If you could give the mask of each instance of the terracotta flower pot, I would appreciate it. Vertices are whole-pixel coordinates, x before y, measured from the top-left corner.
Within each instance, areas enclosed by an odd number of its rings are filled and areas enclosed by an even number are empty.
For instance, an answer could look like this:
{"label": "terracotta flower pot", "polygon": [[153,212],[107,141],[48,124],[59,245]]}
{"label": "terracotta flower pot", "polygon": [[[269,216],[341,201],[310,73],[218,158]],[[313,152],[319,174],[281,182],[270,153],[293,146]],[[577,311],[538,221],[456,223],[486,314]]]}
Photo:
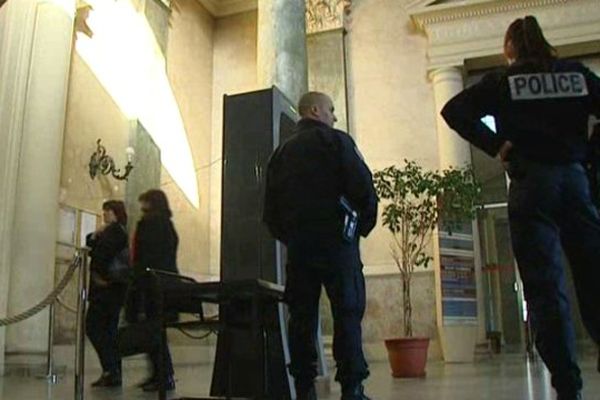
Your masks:
{"label": "terracotta flower pot", "polygon": [[385,344],[388,351],[388,356],[392,372],[392,376],[396,378],[422,378],[426,376],[425,368],[427,361],[428,350],[430,338],[400,338],[398,339],[391,339],[385,340]]}

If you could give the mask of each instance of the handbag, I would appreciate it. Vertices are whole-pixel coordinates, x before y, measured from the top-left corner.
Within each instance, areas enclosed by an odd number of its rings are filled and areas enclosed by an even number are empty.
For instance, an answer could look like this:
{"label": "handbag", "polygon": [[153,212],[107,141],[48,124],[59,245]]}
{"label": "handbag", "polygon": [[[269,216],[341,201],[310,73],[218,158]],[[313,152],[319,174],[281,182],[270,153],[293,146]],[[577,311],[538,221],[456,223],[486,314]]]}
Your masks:
{"label": "handbag", "polygon": [[[106,274],[107,279],[112,283],[130,283],[133,275],[130,266],[130,256],[129,247],[125,246],[121,251],[117,253],[107,267]],[[124,226],[119,224],[119,226],[125,234],[128,234]]]}
{"label": "handbag", "polygon": [[107,277],[110,282],[119,283],[129,283],[132,278],[132,271],[129,264],[129,250],[127,247],[122,250],[116,255],[108,266],[107,271]]}

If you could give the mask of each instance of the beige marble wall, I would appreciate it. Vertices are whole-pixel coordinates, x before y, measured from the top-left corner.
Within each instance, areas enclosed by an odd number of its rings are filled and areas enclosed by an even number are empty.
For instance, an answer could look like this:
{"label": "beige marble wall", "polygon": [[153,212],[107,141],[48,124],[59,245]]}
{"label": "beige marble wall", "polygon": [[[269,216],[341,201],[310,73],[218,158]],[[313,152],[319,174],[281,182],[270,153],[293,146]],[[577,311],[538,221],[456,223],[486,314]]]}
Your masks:
{"label": "beige marble wall", "polygon": [[[402,284],[399,275],[382,275],[368,277],[367,282],[367,308],[363,324],[363,337],[368,358],[380,360],[386,357],[383,339],[403,337],[403,321]],[[427,337],[431,339],[429,358],[437,360],[441,359],[441,351],[436,323],[435,305],[434,272],[420,272],[414,275],[412,291],[414,335],[418,337]]]}
{"label": "beige marble wall", "polygon": [[168,195],[174,215],[174,222],[180,238],[178,261],[182,273],[200,276],[208,272],[209,258],[209,225],[210,161],[212,110],[213,34],[214,20],[199,2],[192,0],[178,0],[176,9],[171,17],[167,49],[167,73],[182,116],[197,173],[200,206],[197,210],[189,203],[180,189],[173,183],[172,179],[164,169],[161,178],[161,187]]}
{"label": "beige marble wall", "polygon": [[348,132],[347,113],[345,64],[344,33],[342,29],[336,29],[336,30],[314,33],[307,36],[308,72],[309,90],[323,92],[329,95],[333,100],[337,118],[336,128]]}
{"label": "beige marble wall", "polygon": [[[385,360],[387,356],[384,343],[385,339],[403,337],[403,320],[402,284],[399,275],[395,274],[367,275],[366,280],[367,306],[362,324],[363,332],[363,340],[366,357],[371,361],[378,361]],[[412,294],[413,308],[413,323],[414,335],[418,337],[427,337],[431,339],[429,358],[435,360],[441,359],[442,355],[436,323],[435,304],[434,275],[433,271],[415,273],[413,280],[413,290]],[[323,290],[321,305],[321,316],[322,330],[327,342],[331,340],[333,333],[333,322],[330,309],[330,304]]]}
{"label": "beige marble wall", "polygon": [[[193,0],[178,1],[179,8],[172,15],[167,54],[167,71],[176,98],[178,102],[191,147],[196,168],[200,197],[200,208],[195,210],[163,168],[161,186],[169,197],[174,214],[174,220],[180,236],[179,262],[183,269],[194,274],[202,274],[208,270],[209,248],[209,162],[210,158],[212,99],[212,69],[213,19],[203,7]],[[130,124],[82,60],[76,55],[73,62],[67,118],[61,185],[62,189],[61,199],[64,204],[93,211],[99,211],[103,198],[124,198],[124,183],[106,177],[93,181],[87,176],[87,163],[95,147],[95,138],[101,138],[118,165],[125,164],[125,149],[128,144]]]}
{"label": "beige marble wall", "polygon": [[[426,71],[426,38],[415,32],[402,3],[395,0],[354,0],[348,24],[347,53],[349,100],[349,122],[350,130],[372,170],[380,169],[393,164],[401,164],[405,158],[416,160],[427,168],[438,169],[438,148],[433,93]],[[389,252],[390,234],[379,224],[370,237],[362,242],[362,252],[367,276],[368,304],[364,325],[366,348],[371,357],[378,358],[384,353],[382,339],[402,334],[402,304],[399,278]],[[437,359],[441,357],[437,339],[434,274],[430,271],[417,273],[414,284],[415,320],[416,333],[428,336],[436,340],[432,344],[430,357]]]}
{"label": "beige marble wall", "polygon": [[130,124],[119,108],[97,79],[89,67],[76,52],[72,58],[63,149],[60,202],[65,205],[94,212],[100,213],[102,202],[106,199],[125,199],[125,182],[116,180],[111,177],[101,176],[93,180],[89,177],[88,166],[91,154],[96,150],[96,140],[101,139],[109,155],[113,157],[119,168],[127,162],[125,150],[128,145]]}
{"label": "beige marble wall", "polygon": [[[61,175],[60,201],[63,205],[100,214],[103,201],[107,199],[116,199],[125,200],[126,186],[124,181],[117,181],[111,177],[101,176],[93,180],[89,177],[88,166],[91,154],[96,150],[96,140],[100,138],[107,151],[115,160],[117,167],[122,167],[126,162],[125,148],[128,147],[130,123],[110,96],[104,89],[88,66],[78,54],[74,53],[72,59],[67,107]],[[75,336],[75,316],[62,307],[56,307],[56,344],[71,343]],[[71,307],[76,305],[77,287],[76,280],[74,278],[62,295],[62,300]],[[54,277],[55,282],[61,279],[69,264],[64,261],[57,261]],[[73,250],[59,246],[57,256],[64,260],[73,257]]]}
{"label": "beige marble wall", "polygon": [[[348,30],[348,55],[350,128],[362,152],[372,169],[379,169],[392,164],[400,164],[405,158],[417,160],[427,168],[438,168],[438,159],[433,94],[426,72],[426,38],[415,32],[401,2],[394,0],[355,0],[353,4]],[[367,273],[374,268],[392,270],[388,244],[390,240],[389,234],[379,226],[363,244],[363,254]]]}
{"label": "beige marble wall", "polygon": [[212,104],[212,141],[210,174],[211,178],[210,231],[211,244],[210,249],[210,260],[211,274],[219,275],[220,256],[222,169],[221,161],[222,155],[223,113],[223,95],[241,93],[258,89],[256,60],[257,38],[257,12],[253,11],[219,19],[215,22],[214,39],[214,58]]}

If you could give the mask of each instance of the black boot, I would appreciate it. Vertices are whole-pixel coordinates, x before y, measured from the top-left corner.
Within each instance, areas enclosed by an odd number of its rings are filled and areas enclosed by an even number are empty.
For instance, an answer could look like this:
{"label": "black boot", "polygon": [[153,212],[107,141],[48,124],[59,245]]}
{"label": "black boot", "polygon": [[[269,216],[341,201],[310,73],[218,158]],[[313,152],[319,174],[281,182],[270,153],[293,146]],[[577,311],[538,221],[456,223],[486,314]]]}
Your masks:
{"label": "black boot", "polygon": [[364,394],[364,386],[359,383],[357,384],[343,385],[342,390],[342,395],[341,400],[372,400]]}
{"label": "black boot", "polygon": [[112,373],[108,372],[104,372],[98,380],[92,383],[91,387],[118,387],[122,386],[122,382],[120,370]]}
{"label": "black boot", "polygon": [[[143,391],[146,392],[155,392],[159,390],[160,383],[159,383],[158,379],[157,379],[143,386],[142,387]],[[171,391],[175,390],[175,380],[173,376],[169,376],[166,380],[166,385],[165,383],[166,389],[167,391]]]}

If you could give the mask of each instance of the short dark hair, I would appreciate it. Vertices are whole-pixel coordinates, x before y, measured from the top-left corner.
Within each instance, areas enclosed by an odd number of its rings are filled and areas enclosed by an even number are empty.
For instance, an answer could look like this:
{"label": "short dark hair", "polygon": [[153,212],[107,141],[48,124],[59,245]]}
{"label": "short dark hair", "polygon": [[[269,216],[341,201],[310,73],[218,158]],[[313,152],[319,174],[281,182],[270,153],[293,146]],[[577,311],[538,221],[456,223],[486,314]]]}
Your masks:
{"label": "short dark hair", "polygon": [[126,226],[128,221],[128,216],[126,210],[125,204],[123,201],[115,200],[108,200],[103,203],[102,209],[106,211],[112,211],[116,217],[119,224]]}
{"label": "short dark hair", "polygon": [[166,194],[161,190],[155,189],[151,189],[140,195],[138,200],[149,204],[150,208],[151,209],[147,210],[149,214],[166,216],[167,217],[172,217],[172,212],[169,206],[169,204]]}
{"label": "short dark hair", "polygon": [[556,58],[556,49],[547,41],[537,20],[533,15],[518,19],[512,22],[507,31],[505,37],[505,44],[510,40],[515,50],[516,60],[528,60],[540,63],[547,66]]}

